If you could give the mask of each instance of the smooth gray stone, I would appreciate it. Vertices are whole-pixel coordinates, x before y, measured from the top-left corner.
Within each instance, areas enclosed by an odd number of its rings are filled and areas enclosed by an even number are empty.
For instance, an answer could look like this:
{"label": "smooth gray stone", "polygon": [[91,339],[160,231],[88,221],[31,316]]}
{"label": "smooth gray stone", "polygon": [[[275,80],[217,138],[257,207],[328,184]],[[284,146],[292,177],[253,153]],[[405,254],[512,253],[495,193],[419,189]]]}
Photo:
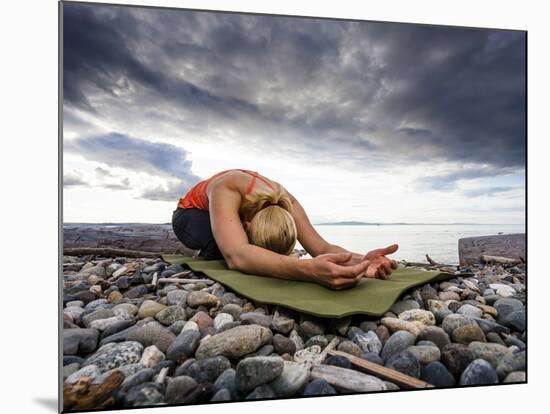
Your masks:
{"label": "smooth gray stone", "polygon": [[171,344],[167,351],[167,358],[174,361],[179,361],[183,357],[188,357],[194,355],[197,348],[198,348],[200,339],[200,332],[195,330],[186,330],[181,332]]}
{"label": "smooth gray stone", "polygon": [[188,395],[198,386],[197,382],[192,378],[188,376],[178,376],[170,380],[167,386],[165,396],[165,401],[168,403],[178,403],[183,402]]}
{"label": "smooth gray stone", "polygon": [[269,383],[278,377],[283,372],[284,364],[284,360],[280,357],[251,357],[243,359],[237,364],[235,381],[238,390],[243,392],[250,391],[263,384]]}
{"label": "smooth gray stone", "polygon": [[199,383],[214,383],[219,376],[227,369],[231,368],[231,363],[225,356],[217,356],[198,360],[188,367],[186,371],[188,376],[192,377]]}
{"label": "smooth gray stone", "polygon": [[231,394],[229,390],[224,388],[216,392],[216,394],[212,397],[211,402],[216,402],[231,401]]}
{"label": "smooth gray stone", "polygon": [[386,342],[380,354],[383,360],[386,361],[394,355],[404,350],[410,346],[414,345],[415,341],[415,336],[409,332],[405,331],[395,331]]}
{"label": "smooth gray stone", "polygon": [[99,336],[99,332],[95,329],[83,329],[77,328],[75,329],[63,330],[63,355],[74,355],[79,352],[84,353],[92,352],[96,350]]}
{"label": "smooth gray stone", "polygon": [[482,359],[476,359],[469,364],[462,374],[460,380],[460,385],[475,385],[494,384],[498,383],[497,375],[495,370],[490,363]]}

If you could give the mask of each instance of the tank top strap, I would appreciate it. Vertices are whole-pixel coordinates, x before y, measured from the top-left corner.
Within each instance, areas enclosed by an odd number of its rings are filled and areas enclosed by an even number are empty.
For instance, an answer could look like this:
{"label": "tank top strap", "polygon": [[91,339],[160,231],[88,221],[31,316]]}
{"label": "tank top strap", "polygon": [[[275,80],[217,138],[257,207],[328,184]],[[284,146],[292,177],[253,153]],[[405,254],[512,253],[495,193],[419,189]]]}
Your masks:
{"label": "tank top strap", "polygon": [[244,194],[249,194],[251,191],[252,190],[257,178],[257,173],[254,173],[253,171],[253,178],[248,188],[246,193]]}

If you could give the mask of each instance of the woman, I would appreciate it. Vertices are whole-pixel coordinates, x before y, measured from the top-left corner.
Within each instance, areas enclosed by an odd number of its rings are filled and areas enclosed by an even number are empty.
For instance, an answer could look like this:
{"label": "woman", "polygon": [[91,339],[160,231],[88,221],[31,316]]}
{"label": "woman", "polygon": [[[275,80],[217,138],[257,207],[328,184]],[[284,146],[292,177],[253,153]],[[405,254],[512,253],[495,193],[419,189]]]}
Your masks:
{"label": "woman", "polygon": [[[365,255],[350,252],[341,247],[328,243],[314,229],[299,201],[279,183],[246,169],[228,169],[196,184],[179,202],[172,219],[173,229],[179,240],[188,248],[195,249],[198,256],[207,259],[225,259],[229,268],[248,273],[287,279],[317,282],[333,289],[341,289],[355,286],[363,276],[386,279],[397,266],[397,262],[384,257],[397,251],[397,244],[381,249],[376,249]],[[293,250],[297,240],[313,258],[301,259],[289,255]]]}

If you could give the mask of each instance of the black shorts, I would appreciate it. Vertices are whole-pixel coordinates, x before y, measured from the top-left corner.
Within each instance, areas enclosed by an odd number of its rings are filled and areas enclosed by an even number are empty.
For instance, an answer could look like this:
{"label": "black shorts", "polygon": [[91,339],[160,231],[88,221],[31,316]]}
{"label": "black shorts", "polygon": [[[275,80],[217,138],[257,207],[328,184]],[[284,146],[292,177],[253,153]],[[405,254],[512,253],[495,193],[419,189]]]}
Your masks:
{"label": "black shorts", "polygon": [[172,220],[172,224],[173,230],[177,238],[187,247],[191,249],[200,250],[198,256],[206,259],[215,260],[224,259],[217,245],[212,232],[209,212],[207,211],[194,208],[187,208],[183,209],[178,207],[173,213]]}

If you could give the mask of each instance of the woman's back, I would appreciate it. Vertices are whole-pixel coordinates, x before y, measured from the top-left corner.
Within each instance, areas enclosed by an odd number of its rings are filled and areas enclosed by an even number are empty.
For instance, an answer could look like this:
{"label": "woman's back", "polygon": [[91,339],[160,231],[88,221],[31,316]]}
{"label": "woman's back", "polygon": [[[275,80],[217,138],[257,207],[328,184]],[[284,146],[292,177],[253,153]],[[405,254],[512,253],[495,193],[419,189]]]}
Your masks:
{"label": "woman's back", "polygon": [[180,208],[196,208],[202,210],[208,211],[209,202],[208,201],[208,192],[209,184],[214,181],[215,182],[222,178],[222,176],[226,177],[230,174],[236,173],[235,175],[245,174],[253,177],[248,186],[243,195],[250,194],[258,179],[265,183],[268,186],[273,189],[275,188],[274,183],[264,177],[261,176],[255,171],[243,169],[229,169],[217,173],[207,179],[201,181],[191,188],[179,201],[177,206]]}

